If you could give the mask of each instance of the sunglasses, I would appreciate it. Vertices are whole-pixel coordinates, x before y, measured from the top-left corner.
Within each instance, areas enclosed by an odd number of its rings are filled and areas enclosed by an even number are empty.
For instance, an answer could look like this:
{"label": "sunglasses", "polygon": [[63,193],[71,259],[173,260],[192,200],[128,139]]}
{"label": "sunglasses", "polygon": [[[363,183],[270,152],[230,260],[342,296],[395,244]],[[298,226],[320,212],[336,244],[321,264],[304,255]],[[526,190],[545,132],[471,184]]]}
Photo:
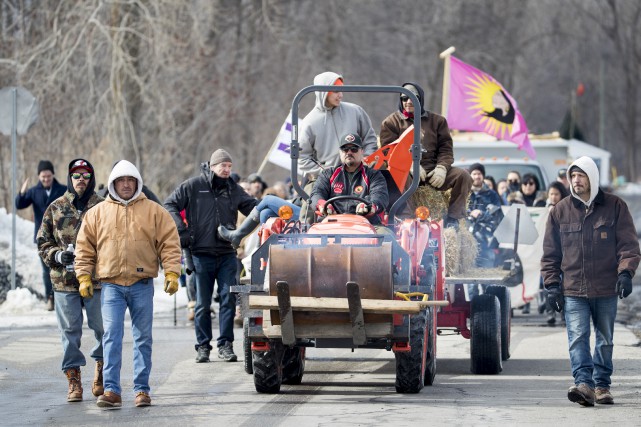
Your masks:
{"label": "sunglasses", "polygon": [[402,102],[406,102],[411,99],[407,96],[401,96],[400,98]]}
{"label": "sunglasses", "polygon": [[86,172],[84,173],[72,173],[71,176],[74,179],[80,179],[81,177],[85,179],[85,180],[89,180],[92,176],[92,173]]}
{"label": "sunglasses", "polygon": [[531,181],[527,181],[529,182],[524,182],[523,185],[527,185],[527,186],[531,185],[535,185],[535,182]]}
{"label": "sunglasses", "polygon": [[352,146],[350,147],[342,147],[340,148],[342,152],[347,153],[347,152],[356,153],[360,150],[360,147]]}

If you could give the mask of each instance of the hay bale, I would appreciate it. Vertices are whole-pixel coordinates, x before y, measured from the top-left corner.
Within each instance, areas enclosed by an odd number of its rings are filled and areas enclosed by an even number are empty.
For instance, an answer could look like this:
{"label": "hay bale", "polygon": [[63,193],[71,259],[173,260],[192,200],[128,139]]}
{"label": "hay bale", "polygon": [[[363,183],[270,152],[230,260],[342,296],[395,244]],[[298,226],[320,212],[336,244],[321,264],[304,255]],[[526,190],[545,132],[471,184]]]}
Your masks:
{"label": "hay bale", "polygon": [[451,189],[444,192],[439,191],[429,185],[421,185],[409,199],[408,204],[413,212],[418,206],[426,206],[430,211],[430,215],[433,220],[441,220],[447,214],[451,192]]}
{"label": "hay bale", "polygon": [[478,253],[478,244],[476,240],[465,226],[465,220],[461,220],[458,231],[453,228],[447,228],[443,230],[443,234],[445,249],[445,272],[446,276],[459,276],[465,274],[475,268],[475,264]]}

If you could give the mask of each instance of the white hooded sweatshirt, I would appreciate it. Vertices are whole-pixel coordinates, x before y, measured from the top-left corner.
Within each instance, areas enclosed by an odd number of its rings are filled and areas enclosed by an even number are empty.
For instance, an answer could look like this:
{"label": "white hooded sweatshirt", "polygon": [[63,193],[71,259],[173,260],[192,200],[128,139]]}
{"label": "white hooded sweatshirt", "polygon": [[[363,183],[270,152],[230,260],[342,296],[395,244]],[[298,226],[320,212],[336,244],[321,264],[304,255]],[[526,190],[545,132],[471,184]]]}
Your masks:
{"label": "white hooded sweatshirt", "polygon": [[[115,164],[108,179],[108,189],[111,197],[125,205],[135,200],[142,192],[143,182],[140,174],[137,168],[130,162],[126,160],[121,160]],[[130,200],[123,200],[115,191],[114,183],[116,179],[125,176],[130,176],[136,178],[138,182],[136,191]]]}
{"label": "white hooded sweatshirt", "polygon": [[571,163],[566,172],[568,181],[571,183],[571,173],[572,167],[576,166],[577,167],[584,171],[588,178],[590,185],[590,196],[587,202],[577,195],[570,184],[570,191],[572,196],[584,203],[586,207],[589,207],[597,195],[599,190],[599,169],[591,157],[583,156]]}

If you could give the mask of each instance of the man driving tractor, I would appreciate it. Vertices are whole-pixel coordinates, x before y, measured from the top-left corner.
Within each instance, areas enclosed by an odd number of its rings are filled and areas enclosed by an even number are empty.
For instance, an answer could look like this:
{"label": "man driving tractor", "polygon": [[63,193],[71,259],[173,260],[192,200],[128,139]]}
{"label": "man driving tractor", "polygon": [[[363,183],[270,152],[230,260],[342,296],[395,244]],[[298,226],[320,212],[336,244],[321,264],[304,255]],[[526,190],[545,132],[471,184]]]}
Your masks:
{"label": "man driving tractor", "polygon": [[[384,211],[388,203],[388,191],[386,181],[381,172],[366,166],[363,162],[363,144],[359,134],[349,133],[340,138],[339,144],[339,153],[341,165],[325,169],[319,176],[315,184],[311,196],[313,205],[322,216],[332,215],[336,213],[349,213],[364,216],[381,232],[385,227],[381,226],[381,219],[378,214]],[[353,196],[354,199],[338,200],[330,204],[326,203],[330,199],[339,196]],[[364,200],[355,199],[360,198]]]}

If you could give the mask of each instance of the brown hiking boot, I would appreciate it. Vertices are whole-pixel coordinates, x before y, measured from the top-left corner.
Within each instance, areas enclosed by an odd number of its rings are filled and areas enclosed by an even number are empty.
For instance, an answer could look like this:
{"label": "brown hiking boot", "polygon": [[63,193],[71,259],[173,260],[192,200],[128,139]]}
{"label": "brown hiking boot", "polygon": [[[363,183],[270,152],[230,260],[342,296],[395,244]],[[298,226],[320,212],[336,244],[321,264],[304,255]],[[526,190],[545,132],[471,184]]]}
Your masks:
{"label": "brown hiking boot", "polygon": [[106,391],[105,393],[99,396],[96,403],[98,407],[105,408],[117,408],[121,407],[122,403],[121,396],[115,393],[110,391]]}
{"label": "brown hiking boot", "polygon": [[141,407],[150,406],[151,404],[151,399],[148,393],[141,391],[136,394],[135,401],[135,406],[137,407]]}
{"label": "brown hiking boot", "polygon": [[65,373],[68,379],[68,389],[67,402],[76,402],[84,400],[82,396],[83,392],[81,382],[81,373],[79,368],[71,368],[73,369],[68,369]]}
{"label": "brown hiking boot", "polygon": [[95,396],[99,396],[104,393],[103,378],[103,363],[104,363],[101,359],[100,361],[96,361],[95,372],[94,378],[92,386],[92,394]]}
{"label": "brown hiking boot", "polygon": [[595,390],[595,394],[596,398],[595,399],[596,403],[601,404],[613,404],[614,402],[613,397],[610,392],[609,388],[607,388],[597,387]]}
{"label": "brown hiking boot", "polygon": [[577,386],[572,386],[568,391],[568,398],[570,401],[578,403],[583,406],[594,406],[595,396],[594,390],[585,383],[582,383]]}

